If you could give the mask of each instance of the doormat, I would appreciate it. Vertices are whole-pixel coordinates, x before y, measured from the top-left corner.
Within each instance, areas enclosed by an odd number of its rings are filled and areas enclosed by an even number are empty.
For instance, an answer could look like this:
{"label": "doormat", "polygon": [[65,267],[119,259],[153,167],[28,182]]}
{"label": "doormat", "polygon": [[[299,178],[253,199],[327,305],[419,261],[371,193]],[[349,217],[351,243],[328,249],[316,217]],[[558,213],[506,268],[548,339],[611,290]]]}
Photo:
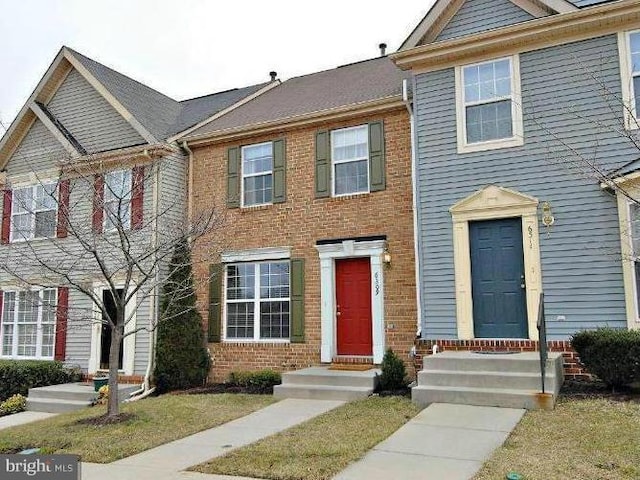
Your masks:
{"label": "doormat", "polygon": [[331,370],[352,371],[366,371],[375,367],[371,364],[333,364],[327,369]]}

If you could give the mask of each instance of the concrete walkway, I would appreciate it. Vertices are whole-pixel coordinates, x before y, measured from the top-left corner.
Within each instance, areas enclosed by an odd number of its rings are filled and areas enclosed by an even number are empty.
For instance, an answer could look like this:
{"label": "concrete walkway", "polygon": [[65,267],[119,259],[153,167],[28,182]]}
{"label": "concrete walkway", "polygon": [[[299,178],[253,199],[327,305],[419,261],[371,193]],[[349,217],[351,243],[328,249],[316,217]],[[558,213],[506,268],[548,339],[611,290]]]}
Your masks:
{"label": "concrete walkway", "polygon": [[348,467],[333,480],[356,480],[397,479],[410,478],[414,480],[467,480],[473,477],[485,461],[497,447],[501,446],[523,415],[526,410],[447,404],[432,404],[387,439],[379,444],[362,459]]}
{"label": "concrete walkway", "polygon": [[181,471],[187,468],[228,453],[232,449],[244,446],[303,422],[345,403],[340,401],[316,400],[286,399],[241,418],[222,425],[109,464],[82,463],[82,480],[104,480],[108,479],[129,480],[143,480],[204,479],[213,477]]}
{"label": "concrete walkway", "polygon": [[0,430],[11,427],[25,424],[40,420],[46,419],[56,415],[56,414],[51,413],[28,411],[18,413],[6,416],[0,417]]}

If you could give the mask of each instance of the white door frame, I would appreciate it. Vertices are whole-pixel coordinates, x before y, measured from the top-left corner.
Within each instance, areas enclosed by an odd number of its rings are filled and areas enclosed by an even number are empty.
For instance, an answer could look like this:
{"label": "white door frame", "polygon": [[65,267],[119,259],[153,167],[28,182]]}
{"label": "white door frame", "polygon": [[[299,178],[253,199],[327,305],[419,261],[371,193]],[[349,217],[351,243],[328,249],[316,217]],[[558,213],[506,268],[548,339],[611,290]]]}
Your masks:
{"label": "white door frame", "polygon": [[385,344],[384,311],[384,275],[382,257],[385,246],[385,240],[360,241],[346,240],[330,244],[316,245],[320,257],[321,305],[321,362],[326,363],[332,362],[337,353],[335,281],[335,260],[346,258],[370,258],[371,266],[372,336],[373,342],[373,363],[380,364],[384,355]]}
{"label": "white door frame", "polygon": [[[88,369],[88,374],[94,374],[99,370],[101,353],[102,313],[97,305],[93,304],[93,317],[91,333],[91,348]],[[123,367],[120,371],[122,374],[130,376],[134,374],[135,356],[135,333],[132,333],[123,339]],[[137,320],[135,311],[137,302],[135,295],[126,306],[125,311],[125,318],[132,318],[125,326],[125,334],[135,330]],[[103,292],[109,289],[106,284],[99,282],[94,282],[93,287],[94,294],[102,299]],[[123,287],[116,285],[116,289]]]}

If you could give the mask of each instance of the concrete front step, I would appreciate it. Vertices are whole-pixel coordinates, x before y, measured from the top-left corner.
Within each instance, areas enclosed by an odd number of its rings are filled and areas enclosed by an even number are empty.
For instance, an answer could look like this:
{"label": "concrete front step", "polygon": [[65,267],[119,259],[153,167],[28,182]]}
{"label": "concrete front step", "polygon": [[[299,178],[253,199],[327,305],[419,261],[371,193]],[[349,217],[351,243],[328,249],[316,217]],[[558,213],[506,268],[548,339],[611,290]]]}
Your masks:
{"label": "concrete front step", "polygon": [[[418,384],[422,386],[452,386],[486,388],[521,389],[538,391],[541,387],[541,380],[540,373],[481,371],[475,371],[471,372],[465,371],[435,370],[421,370],[418,376]],[[558,380],[553,370],[545,375],[545,389],[550,392],[555,391],[559,388]]]}
{"label": "concrete front step", "polygon": [[90,402],[86,401],[51,399],[41,398],[35,399],[27,398],[26,410],[31,411],[53,413],[64,413],[82,409],[89,406]]}
{"label": "concrete front step", "polygon": [[421,406],[425,406],[435,403],[442,403],[513,408],[533,410],[546,408],[544,401],[539,399],[539,394],[537,390],[508,389],[441,386],[419,386],[412,388],[412,401]]}
{"label": "concrete front step", "polygon": [[376,369],[371,369],[363,371],[331,370],[327,366],[312,367],[292,372],[283,373],[282,384],[274,387],[274,397],[281,398],[316,399],[349,401],[364,398],[372,394],[376,387],[380,370]]}
{"label": "concrete front step", "polygon": [[[424,370],[444,370],[474,372],[481,371],[508,372],[539,373],[540,368],[539,355],[537,352],[510,353],[501,354],[481,353],[456,351],[452,352],[447,351],[439,354],[424,357],[423,366]],[[561,357],[561,353],[551,352],[547,364],[547,370],[553,369],[556,359]]]}
{"label": "concrete front step", "polygon": [[[29,389],[26,409],[30,411],[34,411],[54,413],[61,413],[81,409],[90,405],[92,400],[96,398],[98,394],[94,389],[93,384],[81,383],[70,383],[40,387]],[[120,401],[128,398],[130,393],[138,389],[138,385],[120,384],[118,390],[118,394]]]}
{"label": "concrete front step", "polygon": [[274,387],[274,397],[279,399],[290,398],[304,399],[325,400],[334,400],[351,401],[366,398],[372,394],[374,389],[370,387],[357,387],[339,386],[317,385],[308,385],[302,384],[288,385],[282,384]]}

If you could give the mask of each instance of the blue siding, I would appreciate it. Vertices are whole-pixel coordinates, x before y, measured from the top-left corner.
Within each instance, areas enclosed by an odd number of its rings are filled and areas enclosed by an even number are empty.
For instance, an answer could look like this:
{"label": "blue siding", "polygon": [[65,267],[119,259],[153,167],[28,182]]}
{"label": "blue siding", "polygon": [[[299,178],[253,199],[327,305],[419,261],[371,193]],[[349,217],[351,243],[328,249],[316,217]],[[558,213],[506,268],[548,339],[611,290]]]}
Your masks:
{"label": "blue siding", "polygon": [[462,6],[443,30],[437,38],[436,41],[446,40],[476,33],[527,21],[534,19],[534,17],[514,4],[509,0],[466,0]]}
{"label": "blue siding", "polygon": [[[449,208],[458,201],[489,184],[510,188],[551,203],[556,221],[549,234],[542,227],[540,234],[543,282],[546,298],[546,310],[551,338],[562,339],[579,329],[605,325],[625,327],[626,321],[616,200],[613,196],[601,191],[598,180],[587,174],[582,161],[572,162],[572,147],[584,157],[594,156],[603,169],[616,167],[638,157],[638,151],[616,130],[621,126],[622,107],[613,99],[621,94],[616,36],[611,36],[525,53],[520,56],[523,99],[525,144],[521,147],[457,155],[454,78],[453,68],[419,75],[415,87],[418,160],[419,208],[423,293],[423,337],[428,338],[456,338],[456,322],[452,230]],[[600,81],[612,95],[605,99]],[[556,322],[557,315],[566,315],[566,321]]]}

